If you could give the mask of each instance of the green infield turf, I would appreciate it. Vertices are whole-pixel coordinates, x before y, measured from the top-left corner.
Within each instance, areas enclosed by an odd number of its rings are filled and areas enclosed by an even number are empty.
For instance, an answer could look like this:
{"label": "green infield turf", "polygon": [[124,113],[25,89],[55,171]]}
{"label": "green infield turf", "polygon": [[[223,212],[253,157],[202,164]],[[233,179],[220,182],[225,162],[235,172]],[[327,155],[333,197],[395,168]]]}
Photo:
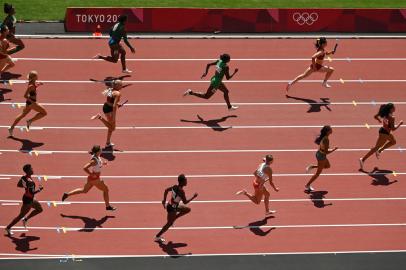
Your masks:
{"label": "green infield turf", "polygon": [[327,8],[389,8],[406,7],[406,0],[11,0],[0,2],[4,5],[4,2],[12,3],[16,8],[17,13],[16,15],[19,20],[63,20],[65,15],[65,11],[67,7],[163,7],[194,7],[217,8],[308,8],[312,7]]}

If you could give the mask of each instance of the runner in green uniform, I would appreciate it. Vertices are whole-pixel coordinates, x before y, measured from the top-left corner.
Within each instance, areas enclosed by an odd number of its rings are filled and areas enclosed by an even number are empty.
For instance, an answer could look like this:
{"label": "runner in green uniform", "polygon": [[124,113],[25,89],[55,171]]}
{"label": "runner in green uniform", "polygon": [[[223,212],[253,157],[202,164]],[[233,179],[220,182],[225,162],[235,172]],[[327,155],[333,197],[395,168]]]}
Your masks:
{"label": "runner in green uniform", "polygon": [[130,73],[133,71],[128,70],[126,66],[126,52],[124,48],[120,43],[123,38],[124,43],[129,47],[132,53],[135,53],[135,49],[132,47],[127,38],[127,32],[126,34],[125,24],[127,20],[127,15],[122,15],[118,18],[118,22],[110,30],[110,38],[108,43],[111,51],[111,56],[104,56],[97,54],[94,58],[98,59],[102,59],[110,62],[117,63],[120,55],[122,67],[122,73]]}
{"label": "runner in green uniform", "polygon": [[13,54],[24,49],[25,46],[21,39],[15,37],[15,32],[16,24],[17,20],[15,16],[15,10],[13,6],[11,4],[5,3],[4,6],[4,11],[7,15],[2,24],[7,26],[9,30],[9,34],[7,36],[7,40],[12,43],[16,45],[16,47],[11,50],[10,50],[8,54]]}
{"label": "runner in green uniform", "polygon": [[201,98],[208,99],[215,93],[218,88],[224,94],[224,98],[227,104],[228,110],[234,110],[238,108],[238,106],[232,106],[229,99],[229,91],[222,81],[225,75],[227,80],[231,79],[238,71],[238,69],[235,69],[233,74],[230,75],[229,71],[229,67],[227,64],[230,60],[230,55],[226,54],[221,54],[220,59],[214,62],[207,64],[205,73],[203,74],[201,78],[204,78],[207,74],[209,70],[210,66],[216,66],[215,75],[211,78],[211,82],[209,87],[206,93],[195,92],[189,89],[184,93],[184,96],[191,95]]}

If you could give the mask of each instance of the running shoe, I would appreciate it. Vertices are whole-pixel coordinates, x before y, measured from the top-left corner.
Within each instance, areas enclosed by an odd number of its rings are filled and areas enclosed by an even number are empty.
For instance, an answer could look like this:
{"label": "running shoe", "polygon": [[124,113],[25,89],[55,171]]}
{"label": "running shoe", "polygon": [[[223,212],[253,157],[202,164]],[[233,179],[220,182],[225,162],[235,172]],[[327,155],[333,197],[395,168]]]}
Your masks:
{"label": "running shoe", "polygon": [[12,137],[13,137],[13,132],[14,128],[10,128],[12,127],[8,128],[9,136]]}
{"label": "running shoe", "polygon": [[122,73],[124,73],[128,74],[132,73],[132,71],[128,69],[124,69],[123,71],[122,69]]}
{"label": "running shoe", "polygon": [[307,193],[312,192],[314,191],[314,188],[313,187],[309,185],[310,186],[305,186],[305,192],[309,192]]}
{"label": "running shoe", "polygon": [[331,84],[330,86],[327,82],[323,82],[322,85],[323,86],[326,88],[331,88]]}
{"label": "running shoe", "polygon": [[27,221],[28,221],[25,217],[21,220],[25,229],[27,228]]}
{"label": "running shoe", "polygon": [[240,107],[236,106],[233,106],[228,109],[230,111],[236,110]]}
{"label": "running shoe", "polygon": [[63,193],[62,200],[62,202],[66,200],[68,198],[68,194],[67,193]]}
{"label": "running shoe", "polygon": [[183,96],[186,96],[191,95],[192,91],[193,90],[189,89],[188,90],[184,92]]}
{"label": "running shoe", "polygon": [[361,157],[359,160],[360,169],[363,170],[364,168],[363,169],[364,163],[364,162]]}
{"label": "running shoe", "polygon": [[154,240],[154,242],[161,243],[165,243],[166,241],[164,238],[160,237],[155,237]]}
{"label": "running shoe", "polygon": [[5,228],[5,235],[8,236],[12,236],[14,233],[10,230],[12,229]]}
{"label": "running shoe", "polygon": [[117,208],[110,205],[107,207],[106,206],[106,210],[111,211],[115,211]]}

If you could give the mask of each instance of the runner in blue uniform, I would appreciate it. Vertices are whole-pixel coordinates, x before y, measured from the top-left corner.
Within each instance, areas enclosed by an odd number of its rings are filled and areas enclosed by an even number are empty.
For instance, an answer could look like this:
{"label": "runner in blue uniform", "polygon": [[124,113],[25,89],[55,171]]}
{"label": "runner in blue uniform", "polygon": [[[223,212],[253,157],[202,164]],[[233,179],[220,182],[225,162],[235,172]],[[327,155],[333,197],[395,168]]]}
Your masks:
{"label": "runner in blue uniform", "polygon": [[132,53],[135,53],[135,49],[131,45],[128,40],[125,25],[127,21],[127,15],[122,15],[118,18],[118,22],[110,30],[110,38],[108,43],[111,51],[111,56],[104,56],[97,54],[94,58],[98,59],[102,59],[110,62],[117,63],[120,56],[122,67],[122,73],[129,73],[133,72],[126,68],[126,52],[123,46],[119,43],[123,40],[125,44],[129,47]]}

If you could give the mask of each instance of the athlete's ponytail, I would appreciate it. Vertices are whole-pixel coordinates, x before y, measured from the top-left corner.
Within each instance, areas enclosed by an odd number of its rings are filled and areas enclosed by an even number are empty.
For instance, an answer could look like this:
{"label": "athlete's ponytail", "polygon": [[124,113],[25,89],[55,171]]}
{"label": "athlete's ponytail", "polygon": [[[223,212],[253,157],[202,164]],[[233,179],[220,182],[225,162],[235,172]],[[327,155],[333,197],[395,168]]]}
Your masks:
{"label": "athlete's ponytail", "polygon": [[315,143],[319,145],[325,136],[332,130],[331,126],[327,125],[328,126],[324,126],[321,130],[319,136],[315,139]]}
{"label": "athlete's ponytail", "polygon": [[379,110],[378,115],[382,118],[388,117],[394,107],[394,104],[392,103],[389,103],[381,105]]}
{"label": "athlete's ponytail", "polygon": [[315,45],[316,49],[320,49],[323,44],[327,43],[327,39],[325,37],[321,37],[317,39]]}
{"label": "athlete's ponytail", "polygon": [[8,14],[12,11],[13,7],[11,4],[5,3],[4,4],[4,13]]}
{"label": "athlete's ponytail", "polygon": [[94,155],[100,151],[101,149],[100,145],[94,145],[90,151],[89,150],[89,154]]}

